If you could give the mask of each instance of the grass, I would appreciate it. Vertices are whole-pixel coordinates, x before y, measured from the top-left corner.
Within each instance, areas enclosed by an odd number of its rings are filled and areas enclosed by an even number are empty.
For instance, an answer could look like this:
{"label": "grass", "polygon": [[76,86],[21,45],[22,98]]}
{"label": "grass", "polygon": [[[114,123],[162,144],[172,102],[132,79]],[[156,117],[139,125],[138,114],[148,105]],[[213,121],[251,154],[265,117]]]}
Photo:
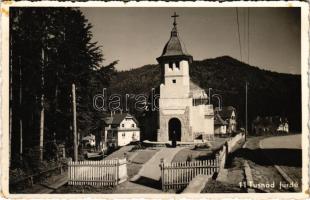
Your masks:
{"label": "grass", "polygon": [[214,156],[214,152],[220,148],[229,138],[215,137],[215,141],[213,142],[212,143],[212,147],[210,148],[199,148],[193,149],[185,148],[178,152],[173,159],[172,162],[178,162],[189,161],[189,160],[191,156],[191,160],[204,160]]}
{"label": "grass", "polygon": [[243,188],[239,188],[241,187],[232,184],[221,182],[214,180],[212,180],[208,182],[202,192],[203,193],[244,193],[247,191]]}

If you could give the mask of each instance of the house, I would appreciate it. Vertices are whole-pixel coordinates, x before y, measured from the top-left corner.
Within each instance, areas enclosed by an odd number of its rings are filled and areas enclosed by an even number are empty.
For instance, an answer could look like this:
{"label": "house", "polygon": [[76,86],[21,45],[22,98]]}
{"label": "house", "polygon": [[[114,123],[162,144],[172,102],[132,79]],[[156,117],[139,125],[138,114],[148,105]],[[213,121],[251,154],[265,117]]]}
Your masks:
{"label": "house", "polygon": [[104,135],[105,141],[108,147],[115,147],[124,146],[134,141],[139,141],[140,139],[140,130],[138,126],[138,121],[131,115],[127,113],[113,113],[115,114],[111,114],[111,116],[104,118],[105,126],[105,133]]}
{"label": "house", "polygon": [[161,82],[159,87],[155,90],[157,95],[159,96],[158,104],[159,110],[151,114],[147,127],[152,127],[152,130],[147,130],[148,133],[152,133],[152,137],[158,142],[163,142],[163,143],[171,141],[174,147],[179,142],[193,142],[200,138],[203,140],[214,134],[214,115],[213,106],[209,102],[209,98],[205,91],[190,79],[189,70],[193,58],[186,50],[184,43],[181,41],[178,33],[176,20],[174,20],[172,30],[170,34],[170,38],[164,47],[161,56],[157,58],[157,60],[161,68]]}
{"label": "house", "polygon": [[229,133],[236,132],[237,126],[236,113],[236,109],[232,106],[229,106],[220,108],[219,107],[215,108],[215,114],[218,114],[221,118],[222,119],[227,123],[227,133]]}
{"label": "house", "polygon": [[289,131],[289,125],[287,120],[285,117],[283,121],[282,118],[278,116],[270,116],[262,117],[258,116],[253,120],[252,125],[252,132],[255,134],[271,133],[273,134],[281,132],[285,132],[288,133]]}
{"label": "house", "polygon": [[227,128],[228,124],[225,120],[224,121],[221,117],[218,113],[216,115],[215,113],[214,120],[214,134],[222,135],[226,135],[227,133]]}
{"label": "house", "polygon": [[277,131],[280,132],[284,132],[288,133],[289,131],[289,125],[287,119],[283,120],[282,122],[282,119],[279,125],[278,126]]}
{"label": "house", "polygon": [[96,140],[95,135],[91,134],[89,135],[88,135],[82,138],[82,143],[85,145],[83,146],[87,146],[94,147],[96,144]]}

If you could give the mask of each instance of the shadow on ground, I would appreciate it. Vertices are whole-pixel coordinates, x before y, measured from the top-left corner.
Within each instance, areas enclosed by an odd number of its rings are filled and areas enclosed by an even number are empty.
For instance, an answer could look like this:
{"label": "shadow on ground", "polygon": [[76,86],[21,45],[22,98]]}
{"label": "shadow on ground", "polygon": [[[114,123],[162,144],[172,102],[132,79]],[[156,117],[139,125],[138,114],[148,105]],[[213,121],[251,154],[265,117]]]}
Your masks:
{"label": "shadow on ground", "polygon": [[240,157],[253,162],[257,164],[265,166],[274,165],[280,165],[297,167],[301,167],[302,163],[302,151],[299,149],[284,149],[280,148],[270,149],[254,149],[242,148],[244,149],[239,149],[229,155],[227,162],[228,165],[231,164],[234,157]]}
{"label": "shadow on ground", "polygon": [[156,189],[161,190],[161,182],[147,177],[141,176],[138,180],[134,181],[133,182],[141,185]]}

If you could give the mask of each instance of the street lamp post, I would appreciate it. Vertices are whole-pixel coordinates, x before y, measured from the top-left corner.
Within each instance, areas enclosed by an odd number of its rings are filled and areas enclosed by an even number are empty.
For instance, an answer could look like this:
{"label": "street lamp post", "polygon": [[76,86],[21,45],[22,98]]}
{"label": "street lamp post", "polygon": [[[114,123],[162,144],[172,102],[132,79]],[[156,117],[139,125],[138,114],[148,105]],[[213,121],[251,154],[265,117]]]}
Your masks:
{"label": "street lamp post", "polygon": [[208,89],[209,97],[209,106],[211,103],[211,92],[212,88],[210,88]]}

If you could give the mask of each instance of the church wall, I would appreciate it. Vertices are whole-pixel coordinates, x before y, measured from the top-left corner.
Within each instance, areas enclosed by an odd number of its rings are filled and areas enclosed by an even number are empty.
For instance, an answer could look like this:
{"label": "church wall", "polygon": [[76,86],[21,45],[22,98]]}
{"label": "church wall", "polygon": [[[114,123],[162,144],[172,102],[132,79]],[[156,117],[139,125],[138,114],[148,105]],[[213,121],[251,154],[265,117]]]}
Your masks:
{"label": "church wall", "polygon": [[[164,82],[160,87],[161,94],[161,98],[187,98],[189,94],[189,75],[188,62],[187,61],[183,61],[179,62],[179,69],[175,63],[170,63],[169,67],[169,63],[166,63],[164,66],[165,71]],[[170,66],[172,64],[172,68]]]}
{"label": "church wall", "polygon": [[212,108],[209,108],[208,105],[197,105],[199,106],[195,106],[191,107],[191,118],[190,123],[193,128],[193,134],[195,134],[197,136],[201,134],[214,134],[214,120],[213,115],[209,115],[209,114],[212,110]]}
{"label": "church wall", "polygon": [[160,98],[159,101],[159,107],[162,108],[172,109],[179,108],[186,109],[184,108],[191,105],[191,99],[187,98],[172,98],[166,99]]}
{"label": "church wall", "polygon": [[192,129],[190,125],[190,116],[189,107],[187,107],[183,110],[179,109],[176,113],[175,110],[164,109],[160,109],[160,128],[158,134],[157,140],[161,142],[165,142],[169,141],[169,121],[170,119],[175,118],[179,119],[181,123],[181,141],[186,142],[193,141],[193,138]]}

